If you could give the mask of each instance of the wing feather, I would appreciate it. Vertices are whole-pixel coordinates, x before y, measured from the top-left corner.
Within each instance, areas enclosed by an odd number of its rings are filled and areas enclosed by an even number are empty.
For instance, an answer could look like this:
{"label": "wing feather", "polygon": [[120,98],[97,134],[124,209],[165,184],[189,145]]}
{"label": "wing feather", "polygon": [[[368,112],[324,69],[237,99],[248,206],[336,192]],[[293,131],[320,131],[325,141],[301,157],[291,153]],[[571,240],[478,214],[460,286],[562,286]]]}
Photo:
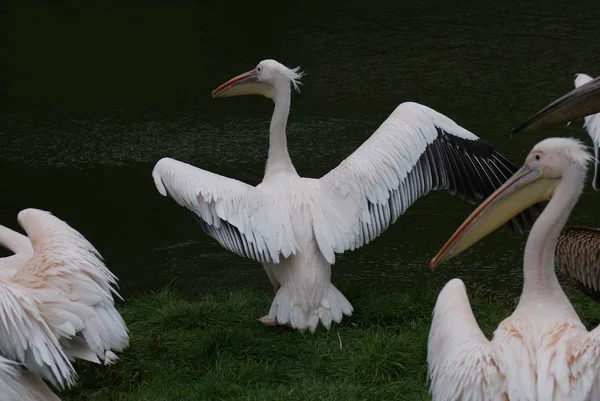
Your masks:
{"label": "wing feather", "polygon": [[427,361],[431,383],[430,388],[433,401],[506,401],[506,380],[501,369],[501,360],[495,347],[488,341],[479,327],[471,310],[464,284],[460,279],[453,279],[447,283],[440,293],[435,306],[428,342]]}
{"label": "wing feather", "polygon": [[557,400],[600,400],[600,326],[589,333],[579,321],[574,324],[566,323],[556,328],[547,338],[548,345],[539,351],[540,359],[538,370],[538,394],[542,399]]}
{"label": "wing feather", "polygon": [[163,196],[169,195],[180,205],[191,211],[197,219],[203,231],[218,241],[224,248],[241,256],[265,263],[279,263],[280,256],[287,257],[296,253],[298,249],[288,210],[267,197],[257,188],[236,180],[218,175],[170,158],[163,158],[154,167],[153,176],[156,187]]}
{"label": "wing feather", "polygon": [[16,269],[22,265],[34,252],[28,237],[4,226],[0,225],[0,245],[14,253],[14,255],[2,258],[0,258],[0,275],[3,277],[8,277],[12,275]]}
{"label": "wing feather", "polygon": [[2,246],[16,254],[23,253],[31,255],[33,251],[31,244],[28,237],[4,226],[0,225],[0,246]]}
{"label": "wing feather", "polygon": [[0,389],[3,401],[60,401],[60,399],[54,394],[37,374],[30,372],[24,372],[18,364],[10,360],[0,356]]}
{"label": "wing feather", "polygon": [[35,209],[25,209],[19,213],[18,220],[30,238],[34,252],[33,256],[16,272],[11,281],[24,287],[40,301],[39,307],[43,317],[69,357],[83,358],[97,363],[103,362],[108,363],[117,358],[112,351],[122,351],[128,344],[128,335],[126,326],[114,303],[114,296],[119,296],[116,290],[117,278],[104,264],[100,255],[93,245],[66,223],[47,212]]}
{"label": "wing feather", "polygon": [[18,285],[0,279],[0,354],[12,360],[20,362],[32,372],[38,373],[58,387],[63,389],[74,384],[75,372],[72,366],[51,329],[44,319],[40,311],[41,301],[24,288]]}
{"label": "wing feather", "polygon": [[[321,213],[313,213],[314,217],[324,215],[325,219],[313,217],[313,229],[321,251],[330,263],[334,262],[334,253],[357,248],[371,241],[384,231],[419,198],[432,190],[443,190],[473,203],[482,200],[488,196],[516,171],[516,167],[489,145],[445,116],[425,106],[414,103],[402,103],[366,142],[335,168],[316,182],[319,198],[313,204],[315,208],[322,208]],[[533,220],[531,208],[507,223],[508,228],[522,232],[525,226]],[[332,209],[340,210],[344,218],[332,218]]]}

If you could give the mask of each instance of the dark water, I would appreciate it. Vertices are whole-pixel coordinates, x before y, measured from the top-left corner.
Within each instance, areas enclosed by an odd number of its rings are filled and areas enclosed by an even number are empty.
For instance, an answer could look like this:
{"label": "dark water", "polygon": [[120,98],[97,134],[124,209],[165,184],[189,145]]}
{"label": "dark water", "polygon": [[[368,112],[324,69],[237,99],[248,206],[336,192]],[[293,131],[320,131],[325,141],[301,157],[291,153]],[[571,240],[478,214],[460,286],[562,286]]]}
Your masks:
{"label": "dark water", "polygon": [[[232,255],[199,231],[188,214],[171,200],[158,195],[151,178],[153,164],[168,155],[214,172],[257,184],[262,177],[267,149],[267,132],[273,103],[257,96],[213,101],[210,91],[232,76],[254,67],[263,58],[274,58],[289,66],[301,65],[307,73],[300,93],[294,95],[288,132],[291,155],[300,174],[316,178],[326,173],[363,142],[399,103],[414,100],[436,109],[497,147],[518,165],[542,134],[508,138],[509,129],[571,87],[574,73],[600,74],[599,1],[571,2],[568,8],[555,2],[529,1],[502,4],[436,1],[366,2],[349,5],[344,2],[324,2],[319,8],[279,3],[249,2],[242,9],[229,2],[162,1],[110,2],[11,2],[0,5],[0,31],[2,54],[0,60],[0,170],[0,223],[15,228],[17,211],[30,206],[49,210],[82,232],[104,255],[110,268],[121,278],[122,293],[159,289],[169,283],[188,292],[255,286],[267,289],[270,285],[260,265]],[[421,199],[380,238],[362,249],[342,255],[334,267],[334,282],[366,285],[399,291],[410,286],[440,286],[451,277],[461,276],[469,285],[518,290],[521,284],[521,261],[524,239],[499,231],[434,274],[426,264],[474,207],[441,192]],[[589,184],[570,222],[600,226],[600,208]],[[590,142],[578,123],[546,134],[577,136]]]}

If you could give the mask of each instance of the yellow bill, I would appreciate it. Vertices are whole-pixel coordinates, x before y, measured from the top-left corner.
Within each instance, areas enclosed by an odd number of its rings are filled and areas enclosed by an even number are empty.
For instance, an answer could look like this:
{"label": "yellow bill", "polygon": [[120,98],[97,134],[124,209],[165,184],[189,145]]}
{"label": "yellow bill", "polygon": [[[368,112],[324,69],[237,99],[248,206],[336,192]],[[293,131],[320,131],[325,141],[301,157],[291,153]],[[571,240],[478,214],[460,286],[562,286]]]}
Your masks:
{"label": "yellow bill", "polygon": [[434,258],[430,262],[430,267],[433,271],[439,264],[454,257],[470,247],[501,226],[509,220],[534,204],[550,199],[560,182],[558,178],[544,178],[538,168],[531,169],[527,166],[523,166],[509,179],[480,205],[459,227]]}

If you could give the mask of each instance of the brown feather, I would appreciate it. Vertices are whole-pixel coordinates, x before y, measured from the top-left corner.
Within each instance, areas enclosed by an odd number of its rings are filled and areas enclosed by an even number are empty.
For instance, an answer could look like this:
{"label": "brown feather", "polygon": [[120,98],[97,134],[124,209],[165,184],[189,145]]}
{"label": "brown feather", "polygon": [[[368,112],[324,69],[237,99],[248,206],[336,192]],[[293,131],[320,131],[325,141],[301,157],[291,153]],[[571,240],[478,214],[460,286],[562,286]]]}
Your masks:
{"label": "brown feather", "polygon": [[580,286],[584,292],[595,300],[600,302],[600,229],[578,226],[570,226],[563,229],[558,239],[555,254],[555,263],[562,273],[572,277]]}

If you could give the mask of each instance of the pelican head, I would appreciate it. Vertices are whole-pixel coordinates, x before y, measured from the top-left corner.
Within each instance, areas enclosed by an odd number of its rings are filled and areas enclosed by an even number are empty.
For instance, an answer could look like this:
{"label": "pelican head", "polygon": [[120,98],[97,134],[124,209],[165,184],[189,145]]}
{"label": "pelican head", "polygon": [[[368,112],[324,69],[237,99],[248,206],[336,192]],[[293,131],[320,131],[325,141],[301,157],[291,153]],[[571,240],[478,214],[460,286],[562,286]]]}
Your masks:
{"label": "pelican head", "polygon": [[271,59],[267,59],[260,62],[254,69],[236,76],[218,87],[212,93],[213,98],[226,97],[244,95],[261,95],[273,99],[278,88],[283,87],[289,88],[291,84],[297,91],[300,80],[303,74],[298,67],[291,69],[276,61]]}
{"label": "pelican head", "polygon": [[432,270],[440,264],[464,251],[519,213],[533,205],[551,198],[563,178],[572,179],[577,179],[577,174],[585,175],[586,165],[592,158],[580,141],[572,138],[548,138],[538,143],[527,156],[525,163],[516,173],[482,203],[461,225],[437,254],[429,263]]}

